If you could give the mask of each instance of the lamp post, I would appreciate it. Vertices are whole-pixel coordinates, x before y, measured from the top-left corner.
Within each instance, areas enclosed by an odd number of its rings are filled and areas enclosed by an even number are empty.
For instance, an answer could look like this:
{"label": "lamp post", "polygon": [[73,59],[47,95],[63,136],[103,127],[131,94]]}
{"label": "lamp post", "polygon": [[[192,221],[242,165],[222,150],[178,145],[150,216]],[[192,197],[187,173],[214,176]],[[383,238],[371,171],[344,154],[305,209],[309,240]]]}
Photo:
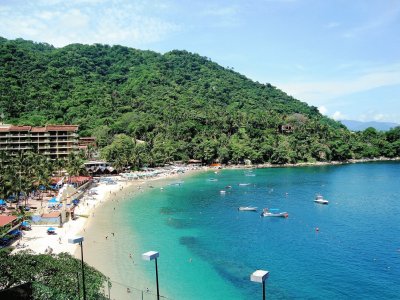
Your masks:
{"label": "lamp post", "polygon": [[158,275],[157,259],[159,256],[159,252],[155,251],[149,251],[147,252],[142,254],[142,259],[145,260],[150,261],[154,259],[155,261],[156,278],[157,294],[157,299],[159,300],[160,298],[159,290]]}
{"label": "lamp post", "polygon": [[265,294],[265,282],[266,280],[269,276],[269,271],[259,270],[257,270],[251,274],[250,279],[251,281],[255,282],[262,283],[263,293],[263,300],[265,300],[266,299]]}
{"label": "lamp post", "polygon": [[68,241],[69,243],[74,244],[79,244],[81,248],[81,260],[82,278],[82,282],[83,296],[84,300],[86,300],[85,280],[84,272],[84,268],[83,251],[83,242],[84,238],[81,236],[76,236],[78,237],[69,238]]}

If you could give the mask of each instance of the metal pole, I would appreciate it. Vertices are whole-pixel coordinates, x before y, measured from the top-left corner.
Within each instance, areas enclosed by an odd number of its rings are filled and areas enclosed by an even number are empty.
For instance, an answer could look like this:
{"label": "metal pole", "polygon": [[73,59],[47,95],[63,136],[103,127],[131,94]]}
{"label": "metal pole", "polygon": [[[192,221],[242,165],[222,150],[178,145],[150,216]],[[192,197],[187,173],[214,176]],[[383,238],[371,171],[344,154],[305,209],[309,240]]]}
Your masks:
{"label": "metal pole", "polygon": [[78,299],[80,299],[80,289],[79,278],[79,274],[80,273],[76,272],[77,280],[77,285],[78,295]]}
{"label": "metal pole", "polygon": [[266,298],[265,291],[265,282],[264,280],[262,284],[263,286],[263,300],[267,299]]}
{"label": "metal pole", "polygon": [[85,283],[84,268],[83,253],[83,243],[81,240],[80,244],[81,248],[81,259],[82,275],[82,280],[83,292],[83,296],[84,300],[86,300],[86,296]]}
{"label": "metal pole", "polygon": [[157,262],[157,258],[155,258],[155,262],[156,274],[156,278],[157,294],[157,300],[161,299],[160,298],[159,291],[158,274],[158,269]]}
{"label": "metal pole", "polygon": [[110,279],[108,279],[108,284],[107,282],[108,286],[108,298],[111,299],[110,296],[110,290],[111,286]]}

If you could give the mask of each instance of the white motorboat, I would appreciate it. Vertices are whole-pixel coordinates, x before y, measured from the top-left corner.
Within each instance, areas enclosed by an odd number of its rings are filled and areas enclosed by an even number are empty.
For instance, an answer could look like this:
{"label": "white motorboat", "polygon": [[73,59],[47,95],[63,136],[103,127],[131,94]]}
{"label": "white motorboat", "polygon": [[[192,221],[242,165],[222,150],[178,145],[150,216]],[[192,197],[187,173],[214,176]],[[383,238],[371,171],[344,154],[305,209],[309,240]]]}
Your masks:
{"label": "white motorboat", "polygon": [[246,206],[244,207],[239,207],[238,210],[241,211],[257,211],[257,207],[252,207]]}
{"label": "white motorboat", "polygon": [[272,209],[264,208],[262,214],[261,212],[261,216],[266,217],[280,217],[287,218],[289,216],[287,212],[279,212],[279,209]]}
{"label": "white motorboat", "polygon": [[329,203],[329,201],[325,199],[324,200],[322,195],[317,195],[314,201],[315,203],[324,204],[325,204],[325,205]]}

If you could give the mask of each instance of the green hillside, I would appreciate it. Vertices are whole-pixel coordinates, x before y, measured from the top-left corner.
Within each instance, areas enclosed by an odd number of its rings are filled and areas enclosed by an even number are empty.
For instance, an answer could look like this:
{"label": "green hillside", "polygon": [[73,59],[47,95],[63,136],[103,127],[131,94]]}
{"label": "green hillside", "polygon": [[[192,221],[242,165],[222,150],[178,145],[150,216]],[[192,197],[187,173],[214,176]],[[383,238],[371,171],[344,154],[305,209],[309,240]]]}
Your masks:
{"label": "green hillside", "polygon": [[[398,155],[398,149],[379,132],[373,137],[374,143],[367,141],[374,149],[367,153],[363,153],[367,145],[361,134],[354,136],[342,125],[321,115],[316,108],[294,99],[272,85],[255,82],[232,70],[224,68],[204,57],[184,51],[173,51],[163,54],[120,46],[74,44],[61,48],[55,48],[50,45],[17,39],[12,41],[0,38],[0,106],[7,122],[17,124],[41,125],[48,124],[79,124],[81,136],[93,135],[97,137],[105,157],[112,160],[121,160],[119,164],[160,164],[174,160],[201,159],[206,162],[215,161],[238,163],[250,158],[253,162],[285,163],[289,162],[344,159],[354,157],[385,155],[390,156]],[[278,126],[288,124],[295,128],[292,133],[278,133]],[[134,140],[142,140],[147,143],[136,144]]]}

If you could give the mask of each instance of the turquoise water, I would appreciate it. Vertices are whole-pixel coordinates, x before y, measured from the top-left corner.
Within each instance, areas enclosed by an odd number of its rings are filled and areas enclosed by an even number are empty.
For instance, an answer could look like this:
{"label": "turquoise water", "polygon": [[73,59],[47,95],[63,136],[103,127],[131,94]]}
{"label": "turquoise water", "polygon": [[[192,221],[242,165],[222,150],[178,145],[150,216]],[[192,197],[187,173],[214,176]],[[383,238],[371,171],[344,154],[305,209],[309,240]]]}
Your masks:
{"label": "turquoise water", "polygon": [[[268,299],[394,299],[400,296],[400,163],[387,162],[317,167],[260,169],[253,170],[254,176],[247,176],[243,170],[223,170],[216,174],[209,172],[186,178],[181,185],[165,185],[163,189],[155,188],[143,193],[136,201],[125,201],[118,212],[135,237],[135,251],[139,253],[155,249],[161,253],[158,262],[161,294],[174,299],[261,299],[261,285],[250,281],[249,276],[256,269],[270,270],[270,275],[266,287]],[[258,213],[237,211],[238,206],[251,206],[277,208],[289,212],[289,219],[273,218],[261,218]],[[154,267],[153,263],[139,262],[139,267],[150,283],[154,282]],[[313,202],[316,192],[330,200],[329,205],[320,205]],[[219,193],[228,185],[233,187],[224,194]],[[240,187],[239,183],[250,183]],[[127,240],[130,233],[125,232]],[[149,286],[153,292],[155,287]]]}

